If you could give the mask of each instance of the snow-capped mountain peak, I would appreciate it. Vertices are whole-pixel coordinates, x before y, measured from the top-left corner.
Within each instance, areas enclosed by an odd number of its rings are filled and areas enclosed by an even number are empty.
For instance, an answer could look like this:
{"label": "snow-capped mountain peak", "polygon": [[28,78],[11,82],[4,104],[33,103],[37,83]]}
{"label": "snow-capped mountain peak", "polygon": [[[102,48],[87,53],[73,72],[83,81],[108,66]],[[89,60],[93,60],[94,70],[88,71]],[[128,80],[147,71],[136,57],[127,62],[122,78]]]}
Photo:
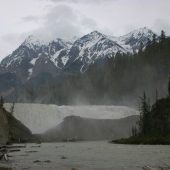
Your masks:
{"label": "snow-capped mountain peak", "polygon": [[0,66],[0,70],[8,72],[14,72],[20,76],[24,77],[29,78],[42,72],[48,72],[54,75],[60,72],[67,70],[78,72],[83,72],[87,70],[90,64],[100,61],[101,62],[107,58],[113,57],[118,53],[130,53],[137,52],[142,42],[145,47],[149,39],[152,40],[153,34],[152,30],[145,27],[135,30],[123,36],[117,37],[107,36],[103,34],[98,31],[94,31],[80,38],[75,38],[70,41],[59,38],[55,38],[51,40],[46,40],[41,37],[34,35],[28,36],[25,40],[12,54],[8,56],[1,62]]}
{"label": "snow-capped mountain peak", "polygon": [[45,40],[38,37],[34,35],[31,35],[27,37],[23,43],[23,45],[30,47],[34,46],[32,45],[40,46],[44,45],[48,45],[50,41],[45,41]]}
{"label": "snow-capped mountain peak", "polygon": [[142,27],[144,28],[135,29],[137,30],[132,31],[129,33],[121,37],[132,37],[136,39],[138,39],[144,36],[144,37],[151,38],[152,35],[153,37],[153,33],[154,34],[152,30],[151,30],[146,27]]}
{"label": "snow-capped mountain peak", "polygon": [[146,27],[142,27],[144,28],[135,29],[137,30],[132,31],[129,33],[123,36],[120,36],[118,39],[118,43],[124,46],[124,47],[129,49],[132,53],[134,52],[138,52],[139,49],[141,45],[141,42],[145,48],[146,44],[147,46],[148,40],[152,40],[155,33],[151,30]]}
{"label": "snow-capped mountain peak", "polygon": [[[73,67],[71,66],[76,65],[76,69],[82,72],[86,71],[87,70],[89,65],[96,62],[96,61],[103,60],[107,58],[110,58],[116,55],[117,52],[123,53],[127,53],[126,49],[125,49],[115,42],[110,39],[105,35],[97,31],[94,31],[82,37],[76,41],[75,42],[70,50],[68,54],[70,59],[67,64],[66,66],[69,67]],[[75,68],[74,66],[74,70],[75,72]]]}
{"label": "snow-capped mountain peak", "polygon": [[68,42],[60,38],[56,38],[51,40],[49,39],[47,40],[39,37],[35,35],[32,35],[28,36],[22,44],[23,46],[27,46],[29,48],[35,49],[33,48],[37,47],[48,46],[53,43],[57,43],[62,46],[66,46],[71,44],[71,42]]}
{"label": "snow-capped mountain peak", "polygon": [[100,39],[105,37],[103,34],[97,31],[94,31],[90,33],[86,35],[85,35],[82,37],[76,40],[78,41],[75,42],[82,43],[87,43],[91,42],[91,44],[95,43],[97,40],[101,40]]}
{"label": "snow-capped mountain peak", "polygon": [[92,31],[89,35],[94,36],[103,36],[103,34],[96,30]]}

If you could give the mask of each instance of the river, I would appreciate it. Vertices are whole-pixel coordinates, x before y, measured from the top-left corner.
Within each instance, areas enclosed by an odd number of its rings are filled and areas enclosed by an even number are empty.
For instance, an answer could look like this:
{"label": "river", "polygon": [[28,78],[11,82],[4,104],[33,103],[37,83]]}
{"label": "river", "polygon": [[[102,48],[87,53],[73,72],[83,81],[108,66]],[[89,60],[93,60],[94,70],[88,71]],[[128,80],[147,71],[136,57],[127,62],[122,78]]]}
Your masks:
{"label": "river", "polygon": [[39,145],[37,144],[26,144],[26,148],[22,148],[20,152],[14,152],[10,153],[10,160],[8,164],[18,170],[24,170],[28,169],[35,170],[71,170],[72,168],[76,168],[76,170],[140,170],[144,166],[148,165],[153,166],[161,166],[170,165],[170,146],[162,145],[129,145],[111,144],[106,141],[95,141],[93,142],[86,142],[64,143],[43,143]]}

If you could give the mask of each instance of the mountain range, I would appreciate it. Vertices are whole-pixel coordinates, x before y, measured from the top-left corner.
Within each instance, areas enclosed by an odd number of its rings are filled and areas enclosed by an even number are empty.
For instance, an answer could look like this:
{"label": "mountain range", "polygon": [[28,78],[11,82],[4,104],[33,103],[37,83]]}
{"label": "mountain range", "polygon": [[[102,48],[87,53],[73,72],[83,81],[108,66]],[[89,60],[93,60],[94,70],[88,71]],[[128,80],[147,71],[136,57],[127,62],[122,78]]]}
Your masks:
{"label": "mountain range", "polygon": [[44,77],[52,77],[61,82],[63,77],[67,77],[67,75],[73,75],[79,73],[85,73],[91,65],[104,63],[108,58],[114,58],[118,54],[134,54],[138,52],[141,48],[144,49],[147,45],[148,41],[152,41],[154,35],[158,36],[151,30],[145,27],[135,30],[123,36],[117,37],[105,35],[97,31],[94,31],[82,37],[67,41],[63,39],[54,37],[54,39],[49,41],[45,41],[40,37],[33,35],[28,36],[20,46],[14,51],[9,55],[2,60],[0,64],[0,81],[4,82],[0,84],[0,94],[4,96],[10,96],[17,88],[26,84],[29,86],[28,84],[36,81],[37,86],[43,82]]}
{"label": "mountain range", "polygon": [[145,27],[133,31],[123,36],[118,37],[108,36],[101,33],[97,31],[94,31],[74,41],[66,41],[60,38],[54,38],[54,40],[49,41],[45,41],[38,37],[32,35],[27,38],[14,52],[3,59],[0,65],[0,73],[4,73],[8,72],[13,73],[23,81],[29,80],[31,78],[43,72],[47,72],[52,75],[56,75],[66,71],[73,72],[85,72],[91,64],[103,61],[107,58],[113,57],[118,53],[134,53],[138,51],[142,43],[145,48],[148,40],[152,40],[153,35],[153,31]]}

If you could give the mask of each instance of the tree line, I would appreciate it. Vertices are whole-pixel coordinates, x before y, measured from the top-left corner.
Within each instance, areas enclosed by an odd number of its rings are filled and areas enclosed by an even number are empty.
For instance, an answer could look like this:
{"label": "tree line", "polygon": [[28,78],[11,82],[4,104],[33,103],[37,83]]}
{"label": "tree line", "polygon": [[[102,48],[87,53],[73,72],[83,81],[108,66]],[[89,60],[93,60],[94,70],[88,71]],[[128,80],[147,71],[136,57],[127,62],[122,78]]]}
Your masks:
{"label": "tree line", "polygon": [[170,79],[169,77],[168,88],[168,93],[167,97],[159,99],[157,98],[157,94],[156,96],[155,103],[152,105],[150,105],[149,101],[147,98],[145,92],[141,99],[140,116],[139,125],[139,129],[138,133],[135,134],[138,135],[143,135],[164,136],[170,136]]}
{"label": "tree line", "polygon": [[168,94],[166,97],[158,99],[157,95],[157,91],[156,93],[155,102],[152,104],[150,104],[149,100],[145,93],[143,95],[140,99],[140,105],[139,109],[140,111],[139,120],[136,125],[132,127],[132,136],[128,138],[124,139],[119,139],[112,142],[118,143],[129,144],[170,144],[170,79],[169,77],[168,86]]}

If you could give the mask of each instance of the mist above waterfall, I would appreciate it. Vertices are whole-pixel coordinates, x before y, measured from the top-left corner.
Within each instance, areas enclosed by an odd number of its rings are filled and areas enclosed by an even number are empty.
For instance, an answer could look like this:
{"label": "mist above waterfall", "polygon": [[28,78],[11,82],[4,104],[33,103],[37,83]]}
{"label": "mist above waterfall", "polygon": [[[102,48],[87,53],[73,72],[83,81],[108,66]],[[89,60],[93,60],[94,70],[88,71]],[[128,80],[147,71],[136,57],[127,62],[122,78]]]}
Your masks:
{"label": "mist above waterfall", "polygon": [[[30,129],[33,133],[42,133],[56,126],[61,123],[64,119],[66,117],[71,115],[78,116],[86,118],[99,119],[117,119],[129,116],[138,114],[138,112],[134,109],[128,107],[122,106],[96,106],[92,105],[90,106],[86,105],[82,106],[59,106],[55,105],[35,104],[24,104],[18,103],[16,104],[15,105],[14,112],[14,116]],[[10,111],[11,104],[7,103],[9,104],[5,104],[6,109]]]}

